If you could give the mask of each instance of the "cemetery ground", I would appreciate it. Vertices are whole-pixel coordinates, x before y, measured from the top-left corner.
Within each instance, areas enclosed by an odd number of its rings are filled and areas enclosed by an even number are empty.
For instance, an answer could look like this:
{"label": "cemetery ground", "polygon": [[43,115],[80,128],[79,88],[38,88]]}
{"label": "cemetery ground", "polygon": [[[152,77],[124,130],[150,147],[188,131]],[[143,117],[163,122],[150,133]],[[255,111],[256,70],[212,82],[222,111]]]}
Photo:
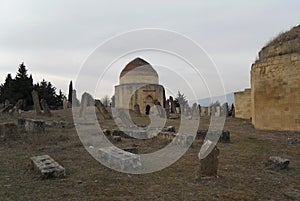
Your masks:
{"label": "cemetery ground", "polygon": [[[223,130],[229,130],[231,135],[230,143],[217,143],[220,150],[218,172],[219,178],[204,179],[196,182],[195,177],[199,164],[197,156],[201,146],[200,139],[196,139],[193,145],[182,158],[169,167],[158,172],[142,175],[132,175],[116,172],[100,164],[86,151],[79,139],[74,127],[59,128],[55,127],[46,127],[45,133],[35,133],[15,132],[0,138],[0,200],[300,200],[300,144],[287,144],[287,137],[300,139],[300,133],[294,132],[264,131],[254,129],[249,121],[228,117]],[[43,179],[38,172],[32,171],[30,163],[30,157],[45,154],[49,155],[66,169],[66,178]],[[59,121],[72,122],[71,108],[67,110],[53,111],[51,117],[41,116],[36,116],[33,111],[23,113],[19,115],[0,115],[0,123],[13,121],[15,123],[20,116],[33,119],[43,119],[48,122]],[[113,142],[117,146],[121,148],[136,146],[140,153],[150,153],[167,145],[167,140],[139,140],[123,138],[121,142]],[[290,159],[289,169],[277,171],[267,169],[265,163],[271,155]],[[113,129],[113,120],[106,120],[100,119],[101,127]],[[206,129],[209,124],[209,117],[203,117],[200,122],[199,129]],[[140,125],[149,123],[149,119],[145,117],[134,117],[134,121]],[[173,125],[178,130],[180,119],[167,120],[167,125]]]}

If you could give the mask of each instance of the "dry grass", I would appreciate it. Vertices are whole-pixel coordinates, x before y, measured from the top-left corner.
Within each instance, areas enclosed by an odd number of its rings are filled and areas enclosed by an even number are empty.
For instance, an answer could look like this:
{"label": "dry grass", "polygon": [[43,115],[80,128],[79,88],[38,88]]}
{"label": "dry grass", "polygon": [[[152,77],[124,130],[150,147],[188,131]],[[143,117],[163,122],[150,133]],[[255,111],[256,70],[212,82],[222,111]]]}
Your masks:
{"label": "dry grass", "polygon": [[[217,145],[220,150],[219,165],[219,179],[204,180],[198,183],[195,182],[195,173],[198,163],[197,154],[200,149],[200,141],[196,140],[194,146],[178,161],[171,166],[159,172],[143,175],[129,175],[113,171],[103,166],[96,161],[86,152],[78,138],[75,129],[59,129],[47,128],[45,134],[37,135],[21,133],[15,139],[5,138],[0,138],[0,200],[300,200],[300,145],[287,145],[287,137],[293,137],[300,138],[300,134],[295,132],[260,131],[253,128],[249,121],[227,118],[225,129],[231,131],[231,143]],[[30,156],[48,154],[66,168],[67,174],[66,178],[45,180],[41,179],[37,173],[32,171],[28,165]],[[290,169],[278,172],[268,171],[263,164],[271,154],[291,159]],[[158,142],[143,140],[126,139],[117,146],[128,146],[132,144],[137,144],[142,151],[149,152],[163,147],[165,142]],[[71,111],[65,112],[57,111],[52,118],[45,118],[49,120],[58,120],[72,121]],[[208,126],[209,120],[202,118],[200,128],[204,129]],[[168,125],[180,125],[178,120],[168,121]],[[15,117],[0,117],[2,122],[8,118],[15,121]],[[113,126],[113,122],[105,122],[106,127]],[[26,113],[22,116],[32,117],[33,113]],[[139,118],[136,122],[143,123]]]}

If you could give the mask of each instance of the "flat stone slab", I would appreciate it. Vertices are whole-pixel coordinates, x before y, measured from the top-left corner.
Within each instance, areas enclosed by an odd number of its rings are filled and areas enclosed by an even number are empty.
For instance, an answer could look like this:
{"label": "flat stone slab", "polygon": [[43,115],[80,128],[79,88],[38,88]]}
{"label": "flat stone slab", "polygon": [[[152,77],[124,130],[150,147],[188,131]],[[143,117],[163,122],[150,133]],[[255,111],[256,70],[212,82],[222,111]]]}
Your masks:
{"label": "flat stone slab", "polygon": [[104,162],[106,166],[113,168],[117,170],[130,170],[135,169],[133,170],[140,169],[141,167],[141,163],[140,156],[123,150],[112,146],[113,147],[100,148],[99,150],[99,154],[101,162]]}
{"label": "flat stone slab", "polygon": [[39,156],[31,157],[32,164],[32,168],[40,172],[43,178],[61,178],[65,177],[65,168],[60,165],[53,159],[48,155],[41,155],[43,156]]}
{"label": "flat stone slab", "polygon": [[134,154],[138,154],[138,148],[136,147],[129,147],[121,149],[127,152],[133,153]]}

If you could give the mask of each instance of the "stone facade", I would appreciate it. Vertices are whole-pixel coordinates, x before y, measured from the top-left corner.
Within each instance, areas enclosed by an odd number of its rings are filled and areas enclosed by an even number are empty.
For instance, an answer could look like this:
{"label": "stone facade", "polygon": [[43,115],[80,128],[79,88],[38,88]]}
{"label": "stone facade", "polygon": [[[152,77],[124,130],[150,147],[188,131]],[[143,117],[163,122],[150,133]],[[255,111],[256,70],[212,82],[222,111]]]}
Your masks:
{"label": "stone facade", "polygon": [[120,85],[115,86],[115,107],[118,109],[125,109],[134,110],[135,105],[139,106],[141,114],[149,114],[152,107],[155,105],[154,102],[157,101],[163,106],[165,102],[165,95],[164,87],[158,83],[158,75],[151,65],[147,62],[140,58],[136,58],[128,64],[126,66],[121,73],[120,78]]}
{"label": "stone facade", "polygon": [[251,76],[251,81],[252,89],[251,93],[252,107],[252,122],[255,127],[260,129],[281,130],[300,130],[300,53],[292,53],[294,54],[289,54],[277,56],[257,61],[256,63],[252,65]]}
{"label": "stone facade", "polygon": [[251,119],[251,89],[246,89],[245,91],[237,92],[234,93],[235,105],[235,116],[236,118],[247,119]]}
{"label": "stone facade", "polygon": [[[251,71],[251,116],[254,127],[258,129],[273,130],[279,130],[300,131],[300,25],[293,28],[289,31],[281,34],[265,46],[259,53],[259,57],[252,66]],[[250,110],[248,109],[249,101],[248,92],[244,92],[242,99],[241,96],[243,95],[238,93],[235,106],[237,117],[245,117],[245,114]]]}

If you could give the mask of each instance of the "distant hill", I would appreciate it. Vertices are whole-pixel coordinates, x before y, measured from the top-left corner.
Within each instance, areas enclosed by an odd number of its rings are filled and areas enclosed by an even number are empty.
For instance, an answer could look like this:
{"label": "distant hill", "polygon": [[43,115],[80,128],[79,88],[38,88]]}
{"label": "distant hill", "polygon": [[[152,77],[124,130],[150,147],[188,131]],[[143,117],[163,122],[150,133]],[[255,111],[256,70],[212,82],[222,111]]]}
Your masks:
{"label": "distant hill", "polygon": [[[211,104],[217,102],[215,101],[219,101],[221,104],[225,103],[224,96],[217,96],[215,97],[200,99],[188,102],[191,104],[191,105],[196,102],[202,106],[209,106]],[[234,104],[234,93],[232,92],[233,93],[229,93],[225,95],[226,99],[226,101],[230,106],[233,102]]]}

